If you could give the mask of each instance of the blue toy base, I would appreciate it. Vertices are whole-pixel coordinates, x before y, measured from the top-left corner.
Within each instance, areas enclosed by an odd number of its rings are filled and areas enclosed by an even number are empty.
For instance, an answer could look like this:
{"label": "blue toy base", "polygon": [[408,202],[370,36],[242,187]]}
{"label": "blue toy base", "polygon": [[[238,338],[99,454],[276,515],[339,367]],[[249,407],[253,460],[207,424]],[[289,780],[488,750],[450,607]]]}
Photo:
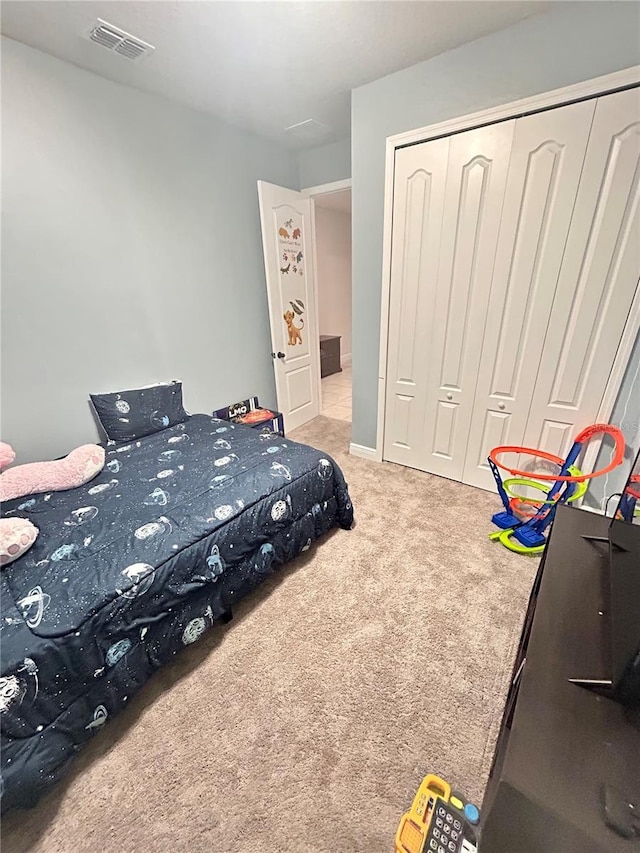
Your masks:
{"label": "blue toy base", "polygon": [[492,517],[492,522],[501,529],[509,529],[517,526],[521,524],[521,520],[513,514],[505,511],[495,513]]}
{"label": "blue toy base", "polygon": [[544,536],[526,525],[514,530],[513,535],[522,546],[531,547],[538,547],[545,544],[546,540]]}

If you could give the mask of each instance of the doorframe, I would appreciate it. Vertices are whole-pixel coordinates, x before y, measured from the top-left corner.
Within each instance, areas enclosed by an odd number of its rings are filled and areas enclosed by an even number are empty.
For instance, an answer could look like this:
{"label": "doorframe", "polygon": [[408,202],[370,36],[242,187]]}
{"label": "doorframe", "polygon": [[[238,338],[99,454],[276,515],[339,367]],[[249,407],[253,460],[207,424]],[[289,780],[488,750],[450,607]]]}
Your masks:
{"label": "doorframe", "polygon": [[[389,317],[391,286],[391,252],[395,154],[397,149],[423,142],[558,107],[640,85],[640,64],[623,70],[491,108],[391,136],[386,138],[383,231],[381,311],[379,351],[378,392],[376,447],[369,449],[368,458],[383,462],[384,428],[386,403]],[[608,421],[613,409],[640,325],[640,285],[636,291],[605,391],[598,415],[598,422]],[[601,442],[593,442],[585,457],[585,469],[588,462],[594,463]]]}
{"label": "doorframe", "polygon": [[352,178],[345,179],[302,189],[299,191],[310,196],[324,195],[349,189],[352,187]]}
{"label": "doorframe", "polygon": [[[315,285],[315,314],[319,321],[319,293],[317,267],[317,251],[316,228],[315,205],[314,197],[322,195],[326,195],[352,188],[352,179],[349,178],[311,187],[301,189],[300,192],[309,196],[312,200],[311,211],[312,232],[313,240],[313,266]],[[319,369],[318,390],[320,405],[320,414],[322,414],[323,403],[322,398],[322,387],[321,366]]]}

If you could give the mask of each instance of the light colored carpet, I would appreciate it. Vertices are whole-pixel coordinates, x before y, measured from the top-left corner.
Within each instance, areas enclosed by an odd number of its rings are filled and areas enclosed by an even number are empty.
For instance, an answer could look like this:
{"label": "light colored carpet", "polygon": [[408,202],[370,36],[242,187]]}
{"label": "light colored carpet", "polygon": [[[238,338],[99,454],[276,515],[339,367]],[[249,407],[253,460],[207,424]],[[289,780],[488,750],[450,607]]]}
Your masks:
{"label": "light colored carpet", "polygon": [[71,773],[34,811],[10,814],[3,821],[3,851],[160,851],[277,853],[385,853],[391,849],[398,818],[408,806],[423,775],[435,771],[480,803],[490,764],[512,662],[536,562],[510,553],[487,539],[498,498],[481,491],[387,463],[380,465],[348,456],[349,424],[320,416],[292,436],[327,451],[341,464],[349,484],[357,516],[354,531],[335,531],[243,602],[229,626],[216,626],[200,642],[184,650],[173,664],[158,673],[122,714],[107,726],[79,756]]}

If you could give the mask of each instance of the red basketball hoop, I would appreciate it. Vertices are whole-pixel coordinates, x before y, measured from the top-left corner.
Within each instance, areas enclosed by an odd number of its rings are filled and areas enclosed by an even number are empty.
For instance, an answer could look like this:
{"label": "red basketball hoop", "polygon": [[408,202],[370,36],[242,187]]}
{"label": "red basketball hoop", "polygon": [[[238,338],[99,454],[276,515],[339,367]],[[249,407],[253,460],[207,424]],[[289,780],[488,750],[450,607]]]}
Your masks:
{"label": "red basketball hoop", "polygon": [[559,475],[527,472],[507,465],[499,460],[498,456],[505,453],[511,453],[526,454],[558,465],[559,457],[538,449],[516,446],[501,446],[493,449],[489,455],[489,459],[497,466],[515,476],[535,478],[544,481],[567,482],[582,482],[606,474],[622,463],[625,450],[625,441],[621,430],[617,427],[606,424],[595,424],[584,429],[576,438],[574,444],[582,444],[597,434],[608,434],[615,440],[614,452],[611,462],[605,467],[592,473],[573,476],[569,475]]}

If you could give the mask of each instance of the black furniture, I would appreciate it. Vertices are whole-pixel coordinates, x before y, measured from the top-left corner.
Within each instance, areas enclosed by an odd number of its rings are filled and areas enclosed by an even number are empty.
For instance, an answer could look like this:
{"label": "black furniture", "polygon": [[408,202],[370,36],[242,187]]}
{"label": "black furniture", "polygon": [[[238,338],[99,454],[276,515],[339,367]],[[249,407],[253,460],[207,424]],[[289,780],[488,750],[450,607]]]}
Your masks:
{"label": "black furniture", "polygon": [[322,378],[341,371],[341,349],[340,344],[341,336],[320,335],[321,378]]}
{"label": "black furniture", "polygon": [[239,402],[213,411],[211,416],[223,420],[228,420],[234,423],[245,425],[258,430],[262,433],[273,433],[285,437],[283,414],[277,411],[261,407],[257,395]]}
{"label": "black furniture", "polygon": [[559,507],[550,538],[534,582],[516,659],[491,773],[483,803],[479,853],[613,853],[640,850],[640,838],[625,839],[605,825],[604,790],[620,792],[626,802],[640,804],[640,714],[569,681],[586,674],[595,679],[608,677],[611,636],[605,613],[608,600],[608,543],[589,541],[584,536],[607,537],[610,519],[563,505]]}

